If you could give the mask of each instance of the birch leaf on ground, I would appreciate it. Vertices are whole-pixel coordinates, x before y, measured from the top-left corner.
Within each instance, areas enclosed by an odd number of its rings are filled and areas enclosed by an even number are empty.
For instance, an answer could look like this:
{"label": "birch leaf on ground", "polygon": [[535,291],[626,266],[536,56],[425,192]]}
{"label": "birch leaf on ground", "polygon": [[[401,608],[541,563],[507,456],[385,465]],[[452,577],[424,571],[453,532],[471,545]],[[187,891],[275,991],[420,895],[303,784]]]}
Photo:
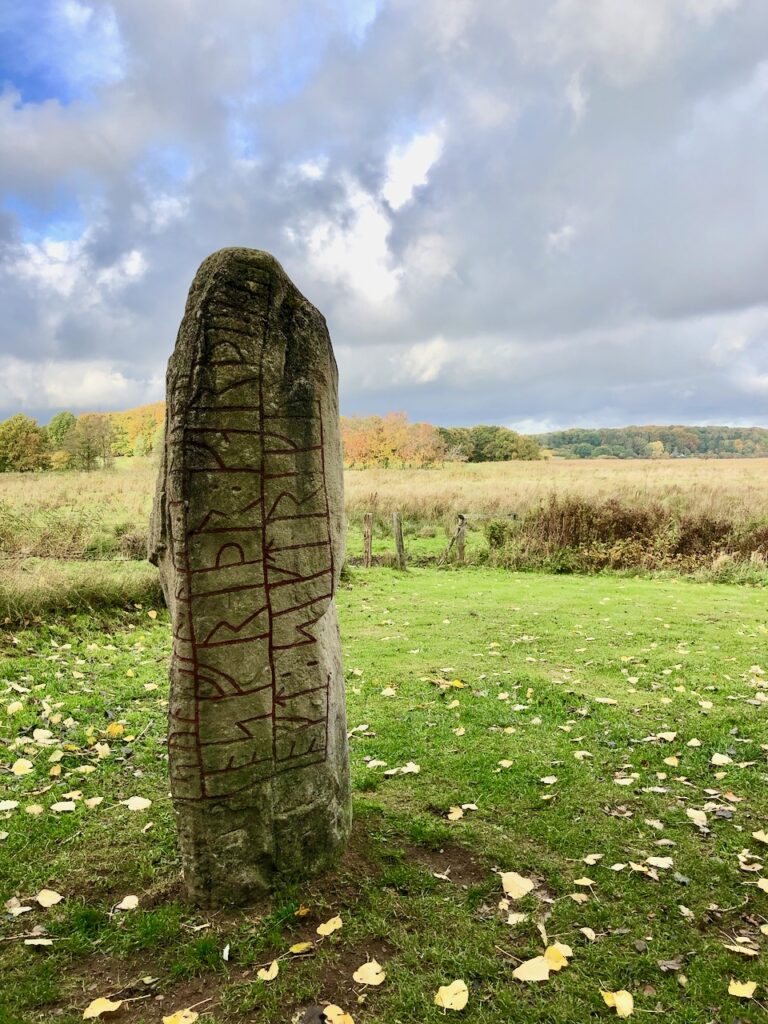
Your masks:
{"label": "birch leaf on ground", "polygon": [[738,998],[751,999],[756,991],[757,985],[754,981],[740,982],[732,978],[729,983],[728,990],[728,994]]}
{"label": "birch leaf on ground", "polygon": [[260,968],[257,972],[257,977],[264,982],[268,982],[273,980],[277,977],[279,970],[279,965],[277,960],[273,960],[268,968]]}
{"label": "birch leaf on ground", "polygon": [[49,908],[59,903],[63,898],[63,896],[54,890],[46,889],[42,889],[37,894],[36,899],[40,906],[45,908]]}
{"label": "birch leaf on ground", "polygon": [[330,1004],[325,1006],[323,1012],[323,1016],[328,1024],[354,1024],[354,1019],[336,1004]]}
{"label": "birch leaf on ground", "polygon": [[354,972],[353,976],[354,982],[371,986],[377,986],[382,984],[386,977],[386,973],[377,961],[374,959],[363,964]]}
{"label": "birch leaf on ground", "polygon": [[132,811],[139,811],[147,809],[152,805],[152,800],[138,796],[134,796],[124,800],[120,801],[120,803]]}
{"label": "birch leaf on ground", "polygon": [[319,925],[316,930],[317,934],[323,937],[328,936],[342,927],[342,920],[340,916],[336,916]]}
{"label": "birch leaf on ground", "polygon": [[714,753],[710,760],[710,764],[717,766],[725,766],[732,763],[732,759],[728,754]]}
{"label": "birch leaf on ground", "polygon": [[531,959],[522,963],[513,971],[513,977],[519,981],[532,982],[548,981],[552,966],[551,961],[542,955]]}
{"label": "birch leaf on ground", "polygon": [[83,1019],[94,1019],[99,1018],[102,1014],[114,1012],[120,1009],[123,1004],[123,1000],[119,1000],[113,1001],[105,997],[99,997],[91,1002],[85,1010],[83,1014]]}
{"label": "birch leaf on ground", "polygon": [[293,954],[301,954],[307,952],[313,948],[314,944],[310,941],[303,941],[305,942],[300,942],[293,945],[289,948],[289,952]]}
{"label": "birch leaf on ground", "polygon": [[563,968],[568,966],[568,960],[561,950],[553,945],[547,947],[544,954],[544,958],[549,965],[551,971],[557,972]]}
{"label": "birch leaf on ground", "polygon": [[138,906],[139,900],[136,895],[128,895],[115,906],[115,910],[122,910],[124,911],[136,909]]}
{"label": "birch leaf on ground", "polygon": [[512,871],[501,873],[502,886],[506,895],[515,900],[520,899],[533,890],[534,886],[534,882]]}
{"label": "birch leaf on ground", "polygon": [[163,1024],[192,1024],[199,1019],[199,1014],[191,1008],[185,1008],[162,1018]]}
{"label": "birch leaf on ground", "polygon": [[11,767],[11,772],[16,776],[23,776],[31,773],[34,768],[33,764],[30,760],[23,758],[18,758]]}
{"label": "birch leaf on ground", "polygon": [[458,1011],[462,1010],[466,1005],[468,1001],[468,988],[463,980],[458,979],[446,986],[441,986],[435,995],[434,1000],[435,1005],[447,1009]]}
{"label": "birch leaf on ground", "polygon": [[615,1009],[618,1017],[626,1018],[632,1014],[634,1009],[634,1003],[632,995],[627,990],[621,990],[614,992],[601,990],[601,994],[606,1005]]}

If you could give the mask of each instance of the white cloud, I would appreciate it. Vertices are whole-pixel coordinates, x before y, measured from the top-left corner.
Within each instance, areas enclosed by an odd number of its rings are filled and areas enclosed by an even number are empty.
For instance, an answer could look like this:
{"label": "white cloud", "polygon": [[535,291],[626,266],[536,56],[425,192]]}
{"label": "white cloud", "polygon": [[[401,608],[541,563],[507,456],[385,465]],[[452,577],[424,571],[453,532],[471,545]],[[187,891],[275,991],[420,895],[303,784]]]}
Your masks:
{"label": "white cloud", "polygon": [[141,251],[134,249],[119,256],[113,263],[99,267],[94,265],[93,257],[88,250],[89,235],[87,231],[79,239],[64,241],[49,239],[22,244],[15,262],[10,266],[11,272],[23,280],[30,281],[44,291],[49,291],[62,298],[77,302],[83,309],[98,304],[106,295],[140,279],[147,269],[147,262]]}
{"label": "white cloud", "polygon": [[58,37],[64,59],[63,63],[69,80],[76,85],[92,86],[99,83],[115,82],[125,74],[125,54],[114,11],[107,3],[98,7],[75,0],[57,0],[53,7],[53,30]]}
{"label": "white cloud", "polygon": [[320,277],[350,290],[356,298],[372,304],[381,304],[394,298],[399,286],[400,273],[393,263],[388,244],[391,225],[388,217],[377,200],[355,181],[348,179],[344,182],[345,196],[343,205],[330,216],[314,218],[303,226],[302,234],[292,233],[292,238],[305,245],[311,268]]}
{"label": "white cloud", "polygon": [[398,210],[411,199],[416,188],[427,184],[429,172],[439,158],[443,148],[443,139],[438,130],[414,136],[406,145],[395,147],[388,156],[386,166],[386,180],[382,190],[382,196],[394,210]]}
{"label": "white cloud", "polygon": [[142,204],[135,204],[133,208],[133,214],[142,224],[146,224],[150,232],[157,233],[164,231],[167,227],[177,221],[182,220],[188,215],[190,207],[189,197],[183,196],[177,196],[169,194],[159,194]]}
{"label": "white cloud", "polygon": [[438,337],[426,342],[416,344],[411,346],[403,353],[393,357],[393,362],[397,365],[396,373],[399,379],[412,383],[431,383],[437,380],[451,359],[451,347],[445,339]]}
{"label": "white cloud", "polygon": [[[47,361],[41,364],[28,362],[12,357],[2,356],[0,360],[0,403],[25,408],[58,410],[65,408],[77,411],[103,411],[148,401],[148,390],[152,390],[152,382],[146,379],[129,377],[106,361]],[[152,397],[161,397],[158,392]]]}

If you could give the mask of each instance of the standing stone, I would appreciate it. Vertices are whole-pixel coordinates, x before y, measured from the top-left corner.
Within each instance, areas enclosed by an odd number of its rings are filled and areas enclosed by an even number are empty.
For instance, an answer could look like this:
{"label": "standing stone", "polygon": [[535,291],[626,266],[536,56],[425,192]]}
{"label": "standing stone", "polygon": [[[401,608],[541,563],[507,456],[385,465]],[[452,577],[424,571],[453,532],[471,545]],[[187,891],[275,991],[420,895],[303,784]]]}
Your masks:
{"label": "standing stone", "polygon": [[158,565],[173,624],[168,744],[171,788],[187,889],[194,901],[206,906],[248,903],[269,889],[278,874],[304,877],[333,861],[347,839],[351,817],[343,679],[335,593],[343,558],[343,477],[338,414],[337,371],[325,319],[299,292],[273,257],[261,251],[234,248],[218,251],[204,261],[192,283],[174,351],[168,364],[165,442],[150,530],[150,561]]}

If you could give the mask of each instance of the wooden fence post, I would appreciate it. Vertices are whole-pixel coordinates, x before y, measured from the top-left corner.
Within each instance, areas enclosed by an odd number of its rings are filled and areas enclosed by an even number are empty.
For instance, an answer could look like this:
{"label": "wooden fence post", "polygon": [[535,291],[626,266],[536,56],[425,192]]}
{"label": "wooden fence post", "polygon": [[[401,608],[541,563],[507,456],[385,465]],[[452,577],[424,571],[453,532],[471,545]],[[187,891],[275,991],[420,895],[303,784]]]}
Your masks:
{"label": "wooden fence post", "polygon": [[393,514],[393,530],[395,546],[395,560],[397,568],[405,570],[406,566],[406,556],[401,518],[399,512],[394,511]]}
{"label": "wooden fence post", "polygon": [[363,557],[363,566],[369,568],[372,563],[373,516],[373,514],[369,512],[364,514],[363,529],[363,540],[364,544]]}
{"label": "wooden fence post", "polygon": [[456,533],[456,559],[459,564],[464,564],[465,560],[465,534],[467,521],[463,514],[459,514],[459,520]]}

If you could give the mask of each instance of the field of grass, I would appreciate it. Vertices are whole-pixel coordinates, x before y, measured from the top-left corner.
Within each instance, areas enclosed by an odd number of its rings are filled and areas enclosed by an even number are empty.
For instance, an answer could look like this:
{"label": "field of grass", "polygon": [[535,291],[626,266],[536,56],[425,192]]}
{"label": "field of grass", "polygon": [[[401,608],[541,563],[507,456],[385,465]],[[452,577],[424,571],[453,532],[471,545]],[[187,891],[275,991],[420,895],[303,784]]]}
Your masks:
{"label": "field of grass", "polygon": [[[450,466],[432,470],[349,470],[346,474],[346,504],[349,523],[347,553],[353,563],[362,557],[362,513],[375,511],[374,556],[385,563],[392,557],[391,512],[401,512],[409,557],[418,564],[440,559],[454,530],[458,512],[469,515],[468,560],[512,568],[567,572],[591,572],[607,569],[696,573],[709,578],[765,584],[768,579],[768,460],[741,460],[526,462]],[[72,604],[81,606],[95,576],[85,563],[99,561],[142,562],[157,467],[149,459],[124,459],[115,470],[86,473],[0,474],[0,615],[12,617],[26,603],[35,611],[60,602],[60,584],[77,592]],[[149,579],[145,571],[133,573],[127,597],[142,600]],[[37,559],[53,559],[46,575]],[[64,562],[81,563],[78,569],[63,567]],[[46,590],[46,577],[57,582]]]}
{"label": "field of grass", "polygon": [[[637,1019],[651,1015],[678,1024],[764,1020],[768,995],[768,871],[762,868],[768,826],[767,621],[762,593],[754,588],[610,576],[562,577],[473,568],[443,572],[433,567],[406,572],[352,569],[339,594],[347,680],[355,811],[353,843],[338,873],[287,883],[271,903],[242,912],[201,913],[183,902],[170,810],[164,740],[170,639],[167,613],[145,607],[61,616],[2,636],[0,874],[7,913],[0,937],[1,1024],[73,1024],[99,995],[126,1000],[118,1012],[100,1018],[120,1024],[159,1024],[162,1016],[193,1005],[203,1024],[273,1024],[303,1020],[304,1007],[337,1003],[360,1024],[428,1024],[446,1019],[433,1000],[438,987],[462,978],[470,991],[467,1008],[449,1016],[475,1024],[560,1023],[615,1019],[599,990],[629,990]],[[515,981],[514,968],[556,941],[571,947],[570,964],[541,984]],[[387,980],[372,990],[353,982],[352,973],[371,955],[383,965]],[[534,883],[531,893],[504,906],[501,873],[513,870]],[[752,1001],[728,995],[729,979],[759,983]],[[319,941],[316,926],[339,914],[342,929]],[[259,981],[257,970],[280,957],[276,980]],[[45,887],[62,895],[48,910],[34,898]],[[385,770],[416,763],[420,772],[387,778]],[[288,948],[300,940],[316,941],[309,952],[294,956]],[[152,801],[140,811],[121,803],[132,796]],[[128,894],[139,898],[136,910],[115,909]],[[18,777],[9,770],[21,758],[32,768]]]}

